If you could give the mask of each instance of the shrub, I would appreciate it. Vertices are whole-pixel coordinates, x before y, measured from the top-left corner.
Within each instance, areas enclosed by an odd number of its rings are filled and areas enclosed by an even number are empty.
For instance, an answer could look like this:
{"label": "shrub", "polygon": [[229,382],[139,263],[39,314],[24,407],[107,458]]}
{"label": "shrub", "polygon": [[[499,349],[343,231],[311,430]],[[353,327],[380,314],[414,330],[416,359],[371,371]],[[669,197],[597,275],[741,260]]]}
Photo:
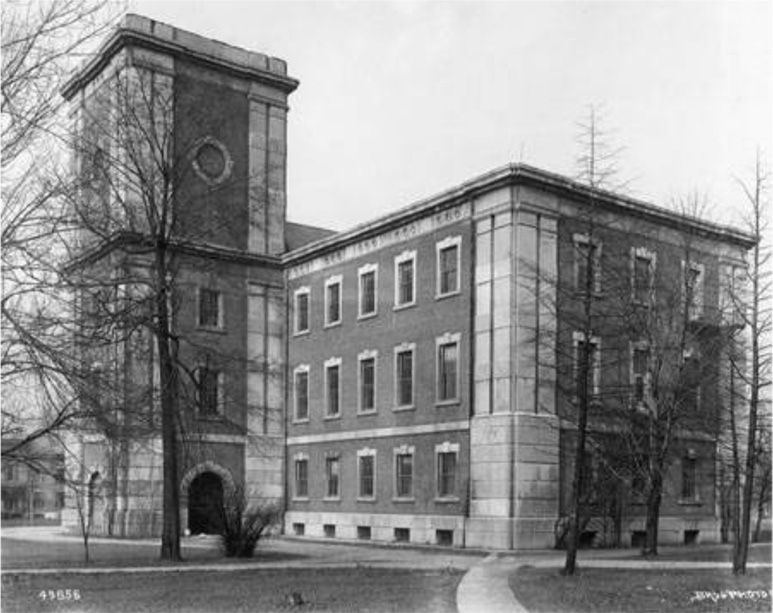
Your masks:
{"label": "shrub", "polygon": [[226,557],[237,557],[248,558],[253,556],[258,542],[272,526],[279,522],[281,510],[277,503],[265,501],[249,502],[242,487],[236,487],[233,491],[224,495],[221,509],[222,527],[222,545]]}

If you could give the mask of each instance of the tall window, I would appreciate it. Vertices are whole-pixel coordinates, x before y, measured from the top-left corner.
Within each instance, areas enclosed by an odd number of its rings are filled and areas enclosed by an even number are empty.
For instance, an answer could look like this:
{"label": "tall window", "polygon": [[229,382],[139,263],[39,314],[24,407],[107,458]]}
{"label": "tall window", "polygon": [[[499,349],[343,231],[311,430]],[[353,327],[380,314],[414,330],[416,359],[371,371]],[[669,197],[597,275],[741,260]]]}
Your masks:
{"label": "tall window", "polygon": [[396,405],[399,407],[407,407],[413,405],[413,375],[414,351],[413,346],[405,348],[401,348],[396,351],[395,366],[396,394]]}
{"label": "tall window", "polygon": [[335,498],[339,497],[339,461],[338,457],[328,457],[325,464],[326,476],[326,496],[330,498]]}
{"label": "tall window", "polygon": [[214,328],[221,327],[221,319],[220,306],[221,296],[220,292],[214,290],[203,288],[199,288],[199,300],[198,304],[199,312],[199,326]]}
{"label": "tall window", "polygon": [[650,353],[648,347],[641,344],[637,344],[633,347],[632,356],[632,372],[633,398],[636,403],[640,404],[644,402],[646,396]]}
{"label": "tall window", "polygon": [[437,489],[438,497],[452,497],[456,495],[456,483],[457,451],[439,451],[437,454]]}
{"label": "tall window", "polygon": [[687,316],[692,320],[701,316],[703,312],[704,270],[704,265],[690,262],[683,262],[683,298],[687,312]]}
{"label": "tall window", "polygon": [[632,288],[634,301],[641,304],[648,304],[654,287],[654,264],[655,262],[654,253],[642,248],[633,248],[632,253]]}
{"label": "tall window", "polygon": [[341,291],[342,281],[340,276],[335,276],[325,282],[325,325],[333,325],[341,322]]}
{"label": "tall window", "polygon": [[309,331],[309,288],[301,288],[295,292],[295,334]]}
{"label": "tall window", "polygon": [[439,402],[455,400],[458,399],[458,372],[459,344],[455,337],[449,337],[449,340],[440,339],[438,343],[437,366],[437,398]]}
{"label": "tall window", "polygon": [[406,306],[415,303],[415,268],[416,252],[412,251],[403,253],[395,259],[395,306]]}
{"label": "tall window", "polygon": [[300,367],[295,372],[295,380],[294,384],[295,392],[295,419],[299,421],[306,420],[309,418],[308,400],[309,376],[308,368]]}
{"label": "tall window", "polygon": [[328,361],[325,365],[326,397],[326,413],[328,417],[338,416],[340,413],[340,360],[335,359]]}
{"label": "tall window", "polygon": [[301,498],[308,497],[308,458],[300,458],[295,460],[295,496]]}
{"label": "tall window", "polygon": [[359,410],[365,412],[375,410],[375,388],[376,366],[376,358],[375,353],[368,352],[360,355],[359,366]]}
{"label": "tall window", "polygon": [[601,245],[598,241],[591,242],[587,236],[574,234],[575,260],[575,274],[576,290],[583,292],[589,287],[591,291],[596,292],[601,290],[600,281],[601,263],[600,259]]}
{"label": "tall window", "polygon": [[370,450],[366,450],[362,452],[358,452],[358,473],[359,477],[358,492],[358,497],[363,498],[375,498],[375,452]]}
{"label": "tall window", "polygon": [[696,498],[697,490],[697,461],[695,457],[688,453],[682,460],[682,490],[681,495],[683,499],[688,499],[692,500]]}
{"label": "tall window", "polygon": [[367,265],[359,268],[359,316],[363,317],[375,314],[377,307],[376,295],[377,269],[377,265]]}
{"label": "tall window", "polygon": [[[574,366],[575,386],[577,397],[580,398],[585,397],[587,386],[590,385],[590,394],[598,394],[600,390],[600,340],[596,337],[591,337],[587,343],[583,333],[579,332],[574,332]],[[583,373],[583,362],[586,350],[589,352],[587,366],[587,373]]]}
{"label": "tall window", "polygon": [[455,293],[459,291],[459,274],[460,268],[459,264],[460,254],[460,237],[450,237],[437,244],[437,276],[438,282],[437,291],[438,297]]}
{"label": "tall window", "polygon": [[198,376],[199,414],[205,416],[213,416],[219,414],[220,390],[221,373],[217,370],[206,367],[198,368]]}
{"label": "tall window", "polygon": [[397,498],[411,498],[413,495],[413,454],[410,450],[406,452],[398,452],[395,456],[395,493]]}

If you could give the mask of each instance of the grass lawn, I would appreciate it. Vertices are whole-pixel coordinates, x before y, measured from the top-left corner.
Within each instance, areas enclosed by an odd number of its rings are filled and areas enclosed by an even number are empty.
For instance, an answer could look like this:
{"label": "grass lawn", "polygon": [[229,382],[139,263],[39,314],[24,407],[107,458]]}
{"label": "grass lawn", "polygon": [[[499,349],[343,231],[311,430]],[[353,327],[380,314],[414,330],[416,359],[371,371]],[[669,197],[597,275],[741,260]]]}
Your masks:
{"label": "grass lawn", "polygon": [[[652,612],[681,613],[771,611],[771,575],[769,569],[755,570],[742,577],[734,577],[729,570],[642,570],[580,569],[573,577],[562,577],[557,569],[539,569],[531,567],[521,567],[510,578],[510,586],[519,601],[532,613],[558,613],[573,612],[616,613],[623,611],[634,613]],[[727,590],[764,590],[767,594],[761,599],[730,599]],[[714,602],[699,592],[710,592],[720,596],[724,590],[725,598]]]}
{"label": "grass lawn", "polygon": [[[135,574],[3,577],[2,586],[3,613],[18,612],[29,613],[41,611],[114,612],[176,611],[195,612],[218,612],[343,611],[370,613],[407,612],[451,613],[456,611],[455,592],[463,573],[456,571],[421,572],[414,570],[364,569],[324,569],[262,570],[206,573],[202,572]],[[79,600],[44,600],[40,594],[41,590],[68,590],[78,590]],[[294,592],[301,593],[304,604],[297,606],[290,604],[288,596]]]}
{"label": "grass lawn", "polygon": [[[676,548],[671,547],[662,549],[657,556],[649,559],[656,560],[713,561],[732,562],[732,545],[698,545],[696,546],[687,546]],[[748,562],[771,563],[772,548],[770,543],[752,544],[749,550]],[[631,550],[631,555],[620,559],[642,559],[641,554],[636,550]]]}
{"label": "grass lawn", "polygon": [[[7,538],[2,538],[2,569],[79,567],[84,566],[83,544],[79,541],[56,541],[48,543],[41,541],[25,541]],[[160,545],[150,544],[127,543],[91,543],[89,547],[90,551],[90,567],[162,566],[168,564],[159,560]],[[251,560],[242,558],[223,558],[219,549],[215,546],[210,548],[198,547],[187,547],[183,544],[183,559],[191,564],[204,563],[243,563]],[[255,553],[254,561],[284,561],[300,558],[296,555],[262,550],[260,543]]]}

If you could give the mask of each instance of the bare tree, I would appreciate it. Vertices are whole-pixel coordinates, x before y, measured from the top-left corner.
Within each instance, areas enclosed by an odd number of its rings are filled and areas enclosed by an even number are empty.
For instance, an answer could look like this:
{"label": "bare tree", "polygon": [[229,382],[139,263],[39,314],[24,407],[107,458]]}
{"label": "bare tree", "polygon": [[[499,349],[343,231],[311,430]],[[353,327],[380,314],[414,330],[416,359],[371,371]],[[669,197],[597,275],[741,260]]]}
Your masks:
{"label": "bare tree", "polygon": [[79,61],[110,24],[112,18],[122,5],[95,0],[31,1],[10,0],[2,4],[2,76],[0,110],[2,117],[2,284],[2,376],[3,390],[2,433],[17,435],[18,444],[3,450],[4,455],[11,454],[65,425],[79,411],[68,380],[73,371],[72,353],[62,335],[58,314],[67,307],[67,294],[61,294],[57,269],[61,254],[59,236],[66,224],[61,211],[60,191],[54,175],[66,151],[62,101],[58,92],[74,63]]}
{"label": "bare tree", "polygon": [[752,182],[737,181],[745,195],[749,209],[746,222],[756,242],[751,251],[743,285],[748,289],[744,295],[735,295],[735,301],[746,299],[748,305],[736,310],[741,314],[743,326],[736,341],[743,346],[748,346],[748,366],[743,352],[734,356],[733,370],[738,376],[746,392],[743,399],[748,411],[747,435],[743,449],[744,461],[737,453],[734,459],[738,471],[743,460],[743,467],[739,481],[743,482],[740,510],[739,529],[736,536],[733,559],[733,571],[737,574],[745,574],[748,554],[755,483],[755,472],[758,461],[758,444],[760,409],[764,401],[763,392],[771,385],[771,364],[770,341],[772,320],[770,306],[770,251],[765,241],[767,224],[768,190],[768,178],[758,152]]}
{"label": "bare tree", "polygon": [[570,319],[572,330],[580,330],[581,338],[577,341],[576,370],[571,378],[576,384],[571,394],[576,403],[576,436],[574,454],[574,466],[566,557],[563,573],[570,575],[575,573],[577,551],[579,544],[583,507],[582,500],[586,490],[585,460],[589,410],[596,393],[597,383],[594,364],[599,358],[599,347],[593,341],[599,317],[600,262],[601,254],[597,242],[597,236],[600,214],[598,207],[599,191],[611,188],[617,169],[616,163],[620,152],[609,147],[608,136],[603,130],[598,107],[590,106],[587,121],[580,123],[579,141],[581,152],[578,158],[579,180],[587,186],[587,199],[580,208],[579,220],[584,234],[582,241],[574,242],[575,259],[579,264],[576,274],[574,291],[579,294],[580,308],[562,319]]}

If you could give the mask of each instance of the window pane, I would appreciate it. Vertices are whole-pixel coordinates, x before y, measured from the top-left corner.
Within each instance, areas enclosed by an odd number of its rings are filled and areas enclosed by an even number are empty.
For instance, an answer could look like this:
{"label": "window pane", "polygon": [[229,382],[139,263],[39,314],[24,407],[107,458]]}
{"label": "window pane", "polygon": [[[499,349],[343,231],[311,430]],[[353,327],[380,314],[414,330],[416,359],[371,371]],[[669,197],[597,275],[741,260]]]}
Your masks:
{"label": "window pane", "polygon": [[398,497],[408,497],[412,496],[412,454],[400,454],[396,456],[396,493]]}
{"label": "window pane", "polygon": [[360,405],[362,410],[367,410],[375,408],[375,358],[362,359],[360,363],[361,374],[360,378],[361,382],[361,388]]}
{"label": "window pane", "polygon": [[413,404],[413,354],[410,350],[397,353],[397,368],[398,406],[406,406]]}
{"label": "window pane", "polygon": [[308,496],[308,464],[307,460],[297,460],[295,464],[296,466],[296,496],[300,497],[304,497]]}
{"label": "window pane", "polygon": [[438,396],[439,400],[449,400],[457,398],[457,373],[458,347],[456,343],[451,343],[439,346],[438,367],[439,374],[438,387]]}
{"label": "window pane", "polygon": [[218,382],[219,372],[214,370],[202,368],[199,372],[200,379],[199,384],[200,388],[199,390],[200,412],[205,415],[215,415],[218,411]]}
{"label": "window pane", "polygon": [[696,491],[696,460],[693,458],[684,458],[682,462],[682,497],[691,499],[695,497]]}
{"label": "window pane", "polygon": [[328,415],[337,415],[339,412],[339,366],[327,366],[327,401]]}
{"label": "window pane", "polygon": [[440,269],[439,273],[440,277],[440,293],[443,294],[458,291],[457,274],[458,246],[454,245],[441,250],[439,259]]}
{"label": "window pane", "polygon": [[361,297],[360,301],[361,313],[362,315],[375,312],[375,272],[369,272],[361,275],[360,278],[360,293]]}
{"label": "window pane", "polygon": [[650,258],[636,257],[634,264],[634,281],[635,299],[639,302],[648,302],[649,296],[651,285],[651,277]]}
{"label": "window pane", "polygon": [[326,465],[327,489],[327,497],[337,497],[339,494],[339,463],[338,458],[326,458]]}
{"label": "window pane", "polygon": [[296,298],[297,299],[296,306],[296,331],[302,331],[307,330],[309,326],[308,315],[308,305],[309,295],[304,293],[305,294],[298,294]]}
{"label": "window pane", "polygon": [[414,274],[413,267],[413,260],[402,261],[398,266],[398,281],[399,285],[398,292],[398,304],[413,303],[413,278]]}
{"label": "window pane", "polygon": [[359,466],[360,480],[359,495],[362,497],[372,497],[374,494],[374,456],[361,456],[359,459]]}
{"label": "window pane", "polygon": [[201,288],[199,291],[199,326],[216,327],[219,325],[219,292],[212,290]]}
{"label": "window pane", "polygon": [[298,372],[296,375],[296,419],[308,419],[308,372]]}
{"label": "window pane", "polygon": [[438,495],[442,497],[447,496],[453,496],[455,493],[456,454],[454,452],[438,453]]}
{"label": "window pane", "polygon": [[340,283],[335,283],[327,286],[327,304],[328,308],[327,313],[327,323],[333,323],[339,321],[340,317]]}

